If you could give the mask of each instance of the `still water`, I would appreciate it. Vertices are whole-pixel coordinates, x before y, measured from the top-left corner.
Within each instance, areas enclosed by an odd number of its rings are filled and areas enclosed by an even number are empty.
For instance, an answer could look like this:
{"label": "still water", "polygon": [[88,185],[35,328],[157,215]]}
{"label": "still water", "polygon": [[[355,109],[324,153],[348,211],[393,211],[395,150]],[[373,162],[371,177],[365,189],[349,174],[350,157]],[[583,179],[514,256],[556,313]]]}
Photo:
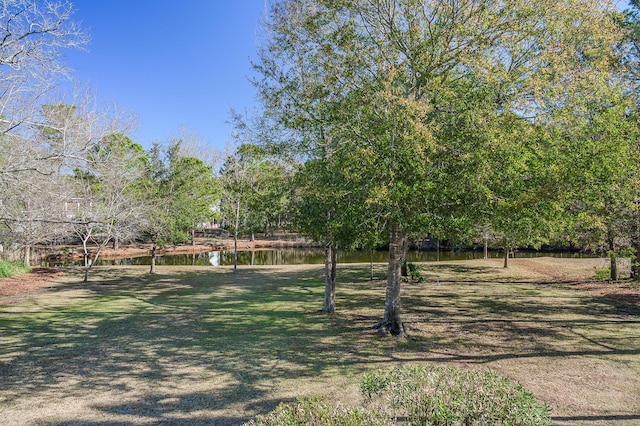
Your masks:
{"label": "still water", "polygon": [[[320,249],[297,249],[282,249],[247,251],[238,251],[238,265],[283,265],[306,264],[324,264],[324,251]],[[157,256],[156,265],[186,265],[209,266],[228,266],[233,265],[233,251],[213,251],[191,254]],[[479,251],[410,251],[407,257],[407,262],[421,262],[478,259],[484,255]],[[367,263],[371,261],[378,263],[388,262],[388,251],[376,251],[372,253],[364,251],[338,251],[338,263]],[[150,265],[150,257],[140,257],[103,260],[99,260],[95,264],[99,266],[118,265]],[[518,258],[547,256],[558,257],[591,257],[583,254],[524,251],[515,253]],[[82,262],[59,262],[53,261],[42,263],[46,267],[80,265]],[[498,252],[489,252],[491,258],[502,258],[504,253]]]}

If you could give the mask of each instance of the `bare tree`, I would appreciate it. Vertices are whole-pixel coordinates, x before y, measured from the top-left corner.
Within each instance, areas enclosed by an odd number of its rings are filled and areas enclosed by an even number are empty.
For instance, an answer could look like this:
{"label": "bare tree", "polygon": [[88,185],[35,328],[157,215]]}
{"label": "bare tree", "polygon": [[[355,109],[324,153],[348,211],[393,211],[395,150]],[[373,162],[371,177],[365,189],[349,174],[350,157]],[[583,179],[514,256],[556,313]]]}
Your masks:
{"label": "bare tree", "polygon": [[[50,125],[47,115],[53,111],[42,108],[42,103],[57,104],[74,104],[79,111],[90,109],[86,92],[75,92],[81,95],[72,99],[51,93],[51,88],[58,83],[58,78],[65,75],[67,70],[62,59],[62,50],[69,48],[79,48],[88,42],[89,36],[71,18],[73,11],[72,3],[65,0],[54,2],[35,0],[5,0],[0,3],[0,154],[0,185],[16,187],[16,182],[27,177],[43,177],[52,175],[53,156],[60,158],[71,155],[78,155],[81,150],[76,149],[78,144],[68,143],[72,133],[64,136],[65,148],[54,153],[51,146],[42,137],[43,126]],[[61,134],[68,129],[58,128]]]}
{"label": "bare tree", "polygon": [[88,43],[90,36],[71,20],[73,12],[73,3],[64,0],[55,2],[36,0],[5,0],[0,3],[0,118],[4,123],[1,132],[12,131],[23,123],[29,122],[38,108],[39,98],[55,84],[57,76],[65,75],[67,70],[62,59],[62,50],[70,48],[80,48]]}
{"label": "bare tree", "polygon": [[179,143],[179,155],[182,157],[200,158],[205,165],[212,167],[216,167],[219,163],[222,155],[212,146],[207,143],[208,141],[203,138],[197,131],[186,126],[180,126],[177,132],[170,137],[171,141]]}
{"label": "bare tree", "polygon": [[115,238],[128,239],[137,234],[140,228],[144,210],[143,203],[139,196],[138,185],[145,172],[146,154],[140,145],[134,143],[126,136],[119,134],[108,135],[88,157],[88,168],[84,170],[76,170],[73,177],[67,178],[72,184],[74,197],[77,201],[77,207],[73,215],[73,223],[76,234],[82,242],[84,259],[84,282],[88,282],[88,273],[105,247]]}
{"label": "bare tree", "polygon": [[232,151],[232,148],[227,148],[228,153],[220,172],[220,180],[222,188],[222,202],[221,211],[224,221],[228,223],[233,230],[234,238],[234,273],[237,273],[238,242],[239,232],[246,215],[246,207],[247,201],[254,187],[257,175],[254,164],[243,157],[240,147]]}
{"label": "bare tree", "polygon": [[0,207],[0,224],[4,224],[3,241],[15,243],[28,250],[31,245],[50,241],[62,235],[73,235],[73,226],[84,225],[95,220],[80,217],[77,210],[82,206],[86,207],[87,194],[85,189],[72,184],[71,176],[77,171],[116,183],[130,174],[132,169],[118,168],[120,159],[96,157],[97,153],[103,152],[112,135],[125,133],[130,130],[132,121],[112,108],[98,106],[89,93],[84,93],[76,97],[73,104],[53,100],[43,105],[37,119],[15,131],[0,135],[0,185],[2,192]]}
{"label": "bare tree", "polygon": [[0,201],[0,214],[6,218],[12,219],[3,221],[4,226],[0,223],[0,241],[9,242],[19,249],[23,250],[23,261],[25,265],[30,266],[30,256],[32,247],[38,244],[53,243],[57,238],[65,236],[71,230],[65,225],[69,218],[65,214],[65,204],[61,198],[60,181],[54,176],[34,176],[28,179],[17,179],[8,183],[1,181],[2,185]]}

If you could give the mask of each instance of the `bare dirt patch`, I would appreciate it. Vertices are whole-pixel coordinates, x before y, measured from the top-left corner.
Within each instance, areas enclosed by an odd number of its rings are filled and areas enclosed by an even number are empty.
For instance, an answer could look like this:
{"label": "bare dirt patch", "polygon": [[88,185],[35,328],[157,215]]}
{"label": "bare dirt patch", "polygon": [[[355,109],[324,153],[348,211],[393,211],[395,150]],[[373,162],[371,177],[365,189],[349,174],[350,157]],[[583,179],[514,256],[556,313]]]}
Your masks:
{"label": "bare dirt patch", "polygon": [[13,296],[22,293],[33,291],[39,288],[50,285],[51,282],[59,278],[63,275],[63,271],[51,268],[36,268],[30,273],[21,274],[13,277],[4,278],[0,278],[0,303],[6,303],[4,298],[8,296]]}

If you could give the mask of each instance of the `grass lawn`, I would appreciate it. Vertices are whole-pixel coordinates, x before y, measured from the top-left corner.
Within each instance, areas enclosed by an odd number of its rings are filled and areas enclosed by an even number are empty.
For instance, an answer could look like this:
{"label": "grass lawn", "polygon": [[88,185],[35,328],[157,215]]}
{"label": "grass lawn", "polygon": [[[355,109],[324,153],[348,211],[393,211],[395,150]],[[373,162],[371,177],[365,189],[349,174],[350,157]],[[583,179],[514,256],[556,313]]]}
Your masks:
{"label": "grass lawn", "polygon": [[[600,259],[515,259],[509,270],[503,270],[499,261],[463,261],[425,265],[426,283],[404,285],[402,308],[410,339],[380,338],[370,327],[380,318],[384,304],[384,280],[368,281],[368,265],[345,265],[338,271],[337,314],[321,314],[324,288],[322,266],[241,267],[235,276],[229,268],[158,266],[159,275],[148,276],[146,267],[95,267],[88,285],[82,285],[80,272],[70,272],[47,287],[12,298],[0,298],[0,424],[37,425],[239,424],[298,396],[325,395],[333,399],[357,403],[360,399],[358,384],[362,372],[393,365],[431,362],[494,371],[517,381],[550,406],[554,424],[640,425],[640,309],[636,295],[622,299],[584,287]],[[384,277],[384,265],[376,266],[377,276]]]}

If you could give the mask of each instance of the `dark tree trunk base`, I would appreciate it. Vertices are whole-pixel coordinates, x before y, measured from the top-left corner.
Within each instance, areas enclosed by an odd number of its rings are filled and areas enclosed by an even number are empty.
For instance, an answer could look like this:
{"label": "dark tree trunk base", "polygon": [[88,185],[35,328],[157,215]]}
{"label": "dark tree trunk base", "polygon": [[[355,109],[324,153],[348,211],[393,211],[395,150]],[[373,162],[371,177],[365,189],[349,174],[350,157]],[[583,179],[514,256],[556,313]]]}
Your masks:
{"label": "dark tree trunk base", "polygon": [[403,322],[392,322],[382,319],[381,321],[373,326],[372,329],[376,329],[381,337],[385,337],[389,335],[396,337],[404,338],[408,337],[405,326]]}

